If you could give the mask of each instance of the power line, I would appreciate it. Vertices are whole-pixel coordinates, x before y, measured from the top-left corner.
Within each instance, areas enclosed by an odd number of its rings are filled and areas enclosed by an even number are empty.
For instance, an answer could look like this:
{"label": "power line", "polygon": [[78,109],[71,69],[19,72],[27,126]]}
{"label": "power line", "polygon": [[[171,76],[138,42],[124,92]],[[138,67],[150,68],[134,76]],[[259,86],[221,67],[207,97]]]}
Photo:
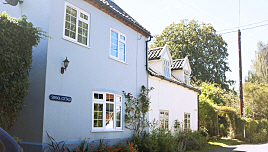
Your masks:
{"label": "power line", "polygon": [[[266,24],[260,25],[248,28],[241,29],[240,31],[242,31],[256,28],[264,26],[267,26],[268,24],[268,23]],[[237,32],[237,30],[235,30],[227,32],[223,33],[218,33],[220,34],[221,34],[221,35],[230,33]]]}
{"label": "power line", "polygon": [[181,2],[195,10],[204,15],[222,24],[228,27],[229,27],[229,26],[217,20],[202,12],[197,9],[186,3],[181,0],[180,0]]}
{"label": "power line", "polygon": [[228,29],[226,29],[218,31],[219,32],[230,30],[237,29],[240,27],[244,27],[252,25],[261,23],[266,22],[268,21],[268,20],[266,20],[258,22],[245,25],[232,28]]}

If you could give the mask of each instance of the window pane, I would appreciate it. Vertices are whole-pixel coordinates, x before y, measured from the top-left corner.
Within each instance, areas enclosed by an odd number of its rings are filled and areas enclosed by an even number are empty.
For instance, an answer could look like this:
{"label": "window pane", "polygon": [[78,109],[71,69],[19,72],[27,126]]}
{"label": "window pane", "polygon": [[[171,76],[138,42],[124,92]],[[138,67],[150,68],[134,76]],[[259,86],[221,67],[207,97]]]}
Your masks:
{"label": "window pane", "polygon": [[71,30],[74,31],[76,30],[76,26],[73,24],[71,24]]}
{"label": "window pane", "polygon": [[125,41],[125,37],[121,35],[120,34],[120,39]]}
{"label": "window pane", "polygon": [[75,39],[75,33],[74,32],[70,32],[70,37],[74,39]]}
{"label": "window pane", "polygon": [[70,31],[66,29],[65,30],[65,34],[66,36],[70,36]]}
{"label": "window pane", "polygon": [[121,106],[116,106],[116,127],[121,127]]}
{"label": "window pane", "polygon": [[66,21],[65,24],[65,29],[70,29],[70,23]]}
{"label": "window pane", "polygon": [[88,45],[87,44],[87,38],[85,37],[83,37],[82,44]]}
{"label": "window pane", "polygon": [[69,14],[71,13],[71,9],[68,5],[66,8],[66,13]]}
{"label": "window pane", "polygon": [[82,36],[80,35],[78,35],[78,42],[82,43]]}
{"label": "window pane", "polygon": [[121,96],[117,96],[117,102],[122,102],[122,97]]}
{"label": "window pane", "polygon": [[114,115],[113,108],[114,104],[108,103],[106,103],[106,128],[113,128],[114,124]]}
{"label": "window pane", "polygon": [[65,36],[67,36],[71,38],[75,39],[76,31],[76,10],[68,6],[66,8],[66,12],[65,27]]}
{"label": "window pane", "polygon": [[102,121],[103,123],[103,116],[102,118],[103,110],[103,104],[95,103],[94,104],[94,127],[102,127],[103,126]]}
{"label": "window pane", "polygon": [[111,50],[111,55],[115,57],[118,57],[118,33],[117,33],[113,31],[111,31],[111,45],[110,52]]}
{"label": "window pane", "polygon": [[88,20],[88,16],[86,15],[84,15],[84,19],[87,20]]}
{"label": "window pane", "polygon": [[71,19],[71,23],[75,25],[76,25],[76,18],[72,16]]}
{"label": "window pane", "polygon": [[94,99],[103,99],[103,94],[95,93],[94,94]]}
{"label": "window pane", "polygon": [[71,13],[73,17],[74,15],[76,18],[77,14],[77,11],[75,9],[71,9]]}
{"label": "window pane", "polygon": [[168,128],[169,124],[168,126],[169,123],[167,118],[165,121],[165,128]]}
{"label": "window pane", "polygon": [[119,60],[124,61],[125,61],[125,44],[121,42],[119,42]]}
{"label": "window pane", "polygon": [[114,94],[106,94],[106,101],[113,102],[114,102]]}

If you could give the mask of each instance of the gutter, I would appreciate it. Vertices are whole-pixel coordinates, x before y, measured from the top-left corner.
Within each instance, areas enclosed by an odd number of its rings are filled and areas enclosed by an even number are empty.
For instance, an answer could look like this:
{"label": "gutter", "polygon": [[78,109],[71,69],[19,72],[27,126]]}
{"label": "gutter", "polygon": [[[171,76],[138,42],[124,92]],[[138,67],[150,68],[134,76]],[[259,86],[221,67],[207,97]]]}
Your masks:
{"label": "gutter", "polygon": [[152,76],[154,76],[160,78],[160,79],[168,81],[176,84],[181,86],[185,88],[187,88],[196,92],[200,94],[201,94],[201,90],[197,88],[190,86],[187,85],[183,83],[181,83],[177,81],[175,81],[171,79],[165,77],[161,75],[157,75],[152,73],[148,70],[149,74]]}

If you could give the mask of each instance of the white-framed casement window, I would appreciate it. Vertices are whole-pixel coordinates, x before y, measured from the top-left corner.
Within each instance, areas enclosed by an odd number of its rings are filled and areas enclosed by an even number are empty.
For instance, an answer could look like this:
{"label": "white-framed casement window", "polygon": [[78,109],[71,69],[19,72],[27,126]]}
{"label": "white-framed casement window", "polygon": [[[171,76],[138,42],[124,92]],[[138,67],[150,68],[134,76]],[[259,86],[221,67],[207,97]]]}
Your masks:
{"label": "white-framed casement window", "polygon": [[126,35],[120,32],[119,31],[112,28],[110,30],[110,57],[123,62],[126,62]]}
{"label": "white-framed casement window", "polygon": [[105,131],[122,130],[122,95],[117,94],[108,92],[100,92],[94,91],[93,94],[93,100],[92,98],[93,104],[93,115],[92,121],[93,127],[93,131]]}
{"label": "white-framed casement window", "polygon": [[167,110],[160,110],[160,117],[159,115],[160,123],[160,128],[164,128],[167,129],[169,128],[169,111]]}
{"label": "white-framed casement window", "polygon": [[190,83],[190,75],[188,71],[184,71],[184,80],[185,84],[189,85]]}
{"label": "white-framed casement window", "polygon": [[190,128],[190,113],[184,113],[184,130],[189,130]]}
{"label": "white-framed casement window", "polygon": [[63,38],[75,43],[77,43],[81,45],[89,47],[89,32],[90,18],[90,14],[69,3],[67,2],[65,2],[65,8],[64,27]]}
{"label": "white-framed casement window", "polygon": [[163,60],[163,73],[165,77],[170,77],[170,65],[169,61],[168,61],[164,59]]}

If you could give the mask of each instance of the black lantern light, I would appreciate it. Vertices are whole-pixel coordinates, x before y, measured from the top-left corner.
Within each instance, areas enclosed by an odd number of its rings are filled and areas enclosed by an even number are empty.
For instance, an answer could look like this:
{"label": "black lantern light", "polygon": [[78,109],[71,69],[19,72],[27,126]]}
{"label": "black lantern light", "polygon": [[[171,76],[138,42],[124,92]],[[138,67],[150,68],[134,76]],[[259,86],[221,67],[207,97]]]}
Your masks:
{"label": "black lantern light", "polygon": [[64,62],[64,67],[61,67],[61,74],[63,74],[65,69],[65,72],[67,68],[70,61],[68,61],[67,56],[66,59],[62,62]]}

